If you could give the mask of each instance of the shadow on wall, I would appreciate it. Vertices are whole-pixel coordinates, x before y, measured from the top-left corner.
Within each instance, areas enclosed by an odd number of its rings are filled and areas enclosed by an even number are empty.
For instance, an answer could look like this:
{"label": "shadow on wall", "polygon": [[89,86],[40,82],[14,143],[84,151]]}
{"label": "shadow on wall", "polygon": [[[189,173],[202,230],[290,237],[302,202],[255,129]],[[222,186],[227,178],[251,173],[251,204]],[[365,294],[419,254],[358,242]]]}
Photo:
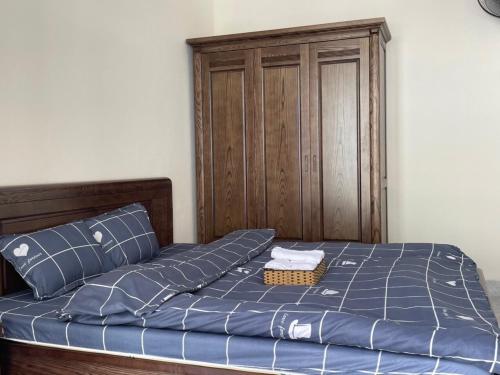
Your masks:
{"label": "shadow on wall", "polygon": [[500,322],[500,281],[487,281],[486,283],[486,287],[490,300],[490,302],[499,322]]}

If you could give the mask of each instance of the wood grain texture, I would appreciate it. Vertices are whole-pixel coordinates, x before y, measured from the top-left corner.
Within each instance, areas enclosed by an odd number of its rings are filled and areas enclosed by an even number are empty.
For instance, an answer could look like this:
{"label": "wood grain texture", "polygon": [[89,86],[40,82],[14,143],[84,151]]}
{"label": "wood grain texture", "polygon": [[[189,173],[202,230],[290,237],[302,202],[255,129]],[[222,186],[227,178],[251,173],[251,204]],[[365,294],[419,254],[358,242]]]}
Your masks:
{"label": "wood grain texture", "polygon": [[322,171],[323,191],[323,239],[352,240],[360,240],[359,177],[358,136],[358,96],[358,62],[346,62],[346,63],[321,64],[321,92],[322,155],[323,165]]}
{"label": "wood grain texture", "polygon": [[[149,180],[135,180],[108,182],[80,183],[8,187],[0,188],[0,235],[7,234],[29,232],[66,223],[72,221],[90,217],[136,202],[142,202],[148,211],[152,225],[162,246],[173,243],[172,190],[171,181],[167,179],[151,179]],[[27,286],[8,263],[2,258],[0,262],[0,296],[27,288]]]}
{"label": "wood grain texture", "polygon": [[311,133],[311,146],[313,158],[313,172],[311,177],[312,217],[313,239],[318,240],[329,239],[371,242],[370,173],[369,87],[369,42],[367,38],[311,44],[310,51],[311,86],[310,103]]}
{"label": "wood grain texture", "polygon": [[211,102],[213,139],[217,141],[212,143],[214,161],[213,165],[214,203],[214,236],[219,237],[236,229],[246,227],[246,165],[245,156],[246,152],[245,129],[244,82],[244,71],[239,70],[235,71],[211,72]]}
{"label": "wood grain texture", "polygon": [[370,158],[371,170],[371,221],[372,225],[371,232],[371,242],[382,242],[382,201],[380,161],[381,150],[380,145],[381,128],[380,123],[381,118],[380,107],[380,56],[380,38],[378,33],[374,33],[370,38],[370,56],[372,56],[369,67],[370,71],[370,126],[371,148]]}
{"label": "wood grain texture", "polygon": [[318,43],[313,43],[309,45],[309,67],[310,71],[309,90],[309,115],[311,158],[310,187],[311,201],[311,237],[312,241],[320,241],[323,237],[322,183],[321,179],[322,161],[320,156],[321,150],[321,143],[320,88],[320,67],[318,59]]}
{"label": "wood grain texture", "polygon": [[238,370],[201,366],[157,360],[140,359],[114,355],[62,349],[30,345],[0,340],[1,375],[66,375],[70,374],[79,375],[197,375],[253,374],[252,373]]}
{"label": "wood grain texture", "polygon": [[194,96],[201,95],[201,108],[197,106],[196,111],[200,111],[202,120],[197,129],[201,134],[202,142],[196,150],[196,154],[202,154],[199,158],[203,172],[197,176],[197,185],[202,186],[199,188],[203,193],[203,198],[199,204],[198,210],[204,212],[204,217],[198,220],[199,227],[198,230],[198,240],[202,243],[208,243],[213,239],[214,231],[213,198],[214,194],[213,189],[213,160],[212,137],[212,127],[211,104],[210,70],[209,65],[212,54],[201,54],[201,69],[199,79],[201,83],[200,92]]}
{"label": "wood grain texture", "polygon": [[300,93],[301,97],[300,104],[301,132],[302,182],[303,220],[302,224],[303,228],[302,232],[304,241],[312,241],[312,221],[311,187],[311,172],[312,168],[310,126],[309,99],[310,101],[309,89],[310,85],[309,44],[301,44],[300,47]]}
{"label": "wood grain texture", "polygon": [[263,161],[259,158],[258,151],[258,133],[255,127],[255,120],[257,108],[255,102],[255,67],[254,69],[255,54],[255,50],[244,50],[245,62],[245,105],[246,127],[245,157],[246,163],[246,179],[247,187],[246,191],[247,211],[247,217],[246,228],[256,228],[258,220],[258,204],[260,197],[259,195],[258,166]]}
{"label": "wood grain texture", "polygon": [[308,46],[298,45],[280,47],[260,48],[256,50],[255,69],[255,95],[257,107],[256,116],[256,137],[260,158],[259,171],[258,176],[263,179],[262,188],[256,204],[260,206],[261,217],[258,227],[272,227],[277,229],[279,238],[301,240],[310,238],[310,214],[309,165],[309,139],[308,112],[304,109],[308,107]]}
{"label": "wood grain texture", "polygon": [[323,41],[344,40],[348,39],[368,37],[371,35],[371,28],[361,28],[363,29],[350,30],[339,32],[326,32],[308,33],[303,35],[291,36],[280,36],[251,40],[246,40],[222,43],[212,43],[201,45],[193,45],[194,52],[209,53],[229,51],[243,50],[272,47],[284,47],[303,44],[312,43]]}
{"label": "wood grain texture", "polygon": [[301,155],[300,92],[300,68],[295,66],[264,68],[263,80],[265,144],[266,155],[267,221],[268,226],[276,229],[280,238],[302,239],[302,203],[301,180]]}
{"label": "wood grain texture", "polygon": [[371,220],[371,176],[370,172],[371,168],[371,154],[370,111],[370,71],[369,67],[370,59],[369,38],[364,38],[359,40],[360,45],[359,64],[359,91],[360,95],[359,100],[360,104],[359,111],[359,125],[360,173],[360,184],[361,236],[361,241],[367,243],[372,243],[371,232],[373,224]]}
{"label": "wood grain texture", "polygon": [[255,220],[252,224],[251,228],[263,228],[267,227],[267,211],[266,182],[266,168],[265,145],[265,135],[263,105],[263,87],[262,48],[257,48],[253,50],[254,52],[254,59],[253,63],[254,71],[254,81],[252,97],[252,103],[255,107],[253,148],[254,152],[254,188]]}
{"label": "wood grain texture", "polygon": [[248,51],[233,51],[223,53],[203,54],[201,68],[201,103],[202,123],[198,131],[202,134],[203,142],[197,149],[197,153],[202,153],[202,173],[196,181],[202,185],[203,198],[197,210],[204,212],[204,219],[199,221],[199,240],[205,244],[234,230],[248,227],[248,217],[254,218],[254,192],[253,127],[254,106],[248,105],[252,94],[253,70],[253,53]]}
{"label": "wood grain texture", "polygon": [[[195,148],[197,151],[195,155],[196,181],[204,181],[204,172],[203,125],[203,120],[202,103],[203,99],[202,94],[202,55],[199,53],[193,53],[193,60],[194,106],[195,143]],[[197,215],[197,236],[198,242],[202,242],[206,235],[205,230],[206,229],[205,224],[206,219],[205,214],[205,189],[203,183],[196,183]]]}

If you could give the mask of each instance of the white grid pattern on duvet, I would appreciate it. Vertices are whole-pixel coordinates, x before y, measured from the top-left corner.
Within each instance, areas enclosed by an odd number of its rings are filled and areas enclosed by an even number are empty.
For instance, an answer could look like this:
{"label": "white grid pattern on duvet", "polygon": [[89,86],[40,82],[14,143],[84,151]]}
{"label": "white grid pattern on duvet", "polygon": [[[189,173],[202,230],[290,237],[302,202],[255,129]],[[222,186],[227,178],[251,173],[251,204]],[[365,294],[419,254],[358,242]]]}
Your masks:
{"label": "white grid pattern on duvet", "polygon": [[[286,292],[287,301],[271,312],[275,313],[284,312],[289,313],[305,311],[300,309],[288,309],[289,304],[300,305],[310,303],[309,298],[318,297],[319,292],[334,287],[340,294],[329,297],[330,309],[335,310],[342,306],[342,311],[352,312],[363,311],[371,317],[375,310],[377,317],[371,329],[369,346],[374,347],[373,338],[378,323],[382,321],[388,309],[391,313],[404,306],[391,305],[393,301],[404,300],[405,296],[393,296],[390,292],[399,290],[403,285],[393,285],[382,278],[384,283],[382,287],[366,288],[364,284],[371,284],[377,280],[355,280],[363,277],[363,267],[371,268],[371,261],[376,262],[377,258],[376,251],[372,260],[361,259],[362,266],[344,266],[339,260],[359,260],[354,254],[345,254],[346,246],[342,251],[343,256],[333,254],[330,271],[341,271],[331,275],[346,275],[345,280],[325,280],[322,286],[307,288],[307,292]],[[415,308],[429,311],[427,316],[435,318],[437,313],[444,321],[440,326],[440,321],[435,321],[436,327],[448,325],[460,320],[450,318],[449,313],[473,315],[480,318],[481,322],[477,322],[479,330],[488,330],[498,336],[498,330],[493,325],[491,311],[480,308],[475,304],[484,304],[484,297],[478,294],[481,290],[477,281],[464,275],[462,268],[465,268],[463,255],[458,268],[444,267],[454,272],[442,274],[437,271],[443,266],[432,261],[433,248],[428,257],[421,257],[421,261],[428,266],[421,271],[414,271],[421,277],[416,279],[425,283],[411,284],[415,278],[404,276],[392,276],[391,279],[407,282],[409,288],[425,291],[427,296],[421,294],[418,298],[427,299],[427,303],[416,306]],[[226,276],[201,290],[199,296],[210,295],[218,298],[223,294],[225,299],[235,299],[244,291],[254,301],[270,300],[281,294],[283,288],[269,288],[253,289],[261,286],[257,281],[260,275],[255,269],[265,263],[267,259],[257,259],[242,267],[248,268],[251,273],[245,274],[232,270]],[[190,327],[185,325],[187,317],[191,314],[217,313],[224,314],[224,330],[229,333],[228,323],[242,302],[238,302],[231,309],[218,311],[195,308],[200,299],[196,297],[185,311],[182,323],[188,331]],[[311,373],[325,374],[334,373],[345,373],[345,371],[331,369],[330,351],[335,345],[326,344],[323,350],[322,364],[318,367],[310,368]],[[367,374],[379,374],[394,373],[383,370],[385,356],[389,359],[392,353],[378,351],[372,368],[353,372]],[[460,275],[463,285],[455,289],[441,284],[442,280],[434,280],[430,274],[447,278]],[[427,372],[408,372],[408,374],[420,373],[440,375],[451,373],[440,370],[442,359],[434,358]],[[281,370],[291,370],[275,365],[279,358],[280,338],[274,340],[271,368]],[[479,360],[491,365],[491,369],[498,363],[496,353],[493,359],[454,357],[465,362]],[[351,302],[368,301],[377,301],[375,307],[360,310],[352,307]],[[380,290],[384,292],[384,297],[358,297],[357,292],[361,290],[375,291]],[[227,365],[231,363],[230,354],[231,339],[226,338],[225,348]],[[183,332],[182,348],[182,359],[188,359],[184,348],[185,340],[191,333],[187,331]],[[470,291],[467,284],[471,284],[472,295],[467,292],[467,298],[451,291]],[[442,293],[447,300],[440,301],[431,295],[436,292]],[[406,267],[402,253],[399,258],[403,262],[397,267]],[[321,311],[322,318],[331,310]],[[346,293],[356,293],[352,297],[348,298]],[[470,301],[468,306],[464,306],[464,301]],[[393,269],[392,275],[400,271]],[[344,285],[343,291],[337,286]],[[142,331],[142,341],[146,331]],[[439,289],[450,290],[444,293]],[[399,318],[393,321],[404,321]],[[448,317],[443,313],[447,311]],[[456,299],[455,303],[449,302]],[[178,259],[174,263],[179,264]],[[436,269],[430,269],[434,265]],[[414,298],[411,294],[408,298]],[[371,258],[374,250],[370,254]]]}

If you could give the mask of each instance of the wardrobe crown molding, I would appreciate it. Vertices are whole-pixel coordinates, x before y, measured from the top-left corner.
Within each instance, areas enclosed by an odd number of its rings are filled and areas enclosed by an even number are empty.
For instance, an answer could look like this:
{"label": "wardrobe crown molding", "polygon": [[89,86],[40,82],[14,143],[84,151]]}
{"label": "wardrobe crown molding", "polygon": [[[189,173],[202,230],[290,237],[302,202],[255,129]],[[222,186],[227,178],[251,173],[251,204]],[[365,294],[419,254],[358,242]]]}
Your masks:
{"label": "wardrobe crown molding", "polygon": [[186,40],[187,44],[196,47],[202,47],[213,44],[233,42],[243,42],[255,40],[261,40],[264,38],[293,37],[306,36],[319,33],[343,33],[353,31],[367,30],[369,33],[380,32],[385,42],[391,41],[391,34],[386,19],[382,17],[375,18],[337,22],[312,25],[251,32],[222,35],[207,37],[191,38]]}

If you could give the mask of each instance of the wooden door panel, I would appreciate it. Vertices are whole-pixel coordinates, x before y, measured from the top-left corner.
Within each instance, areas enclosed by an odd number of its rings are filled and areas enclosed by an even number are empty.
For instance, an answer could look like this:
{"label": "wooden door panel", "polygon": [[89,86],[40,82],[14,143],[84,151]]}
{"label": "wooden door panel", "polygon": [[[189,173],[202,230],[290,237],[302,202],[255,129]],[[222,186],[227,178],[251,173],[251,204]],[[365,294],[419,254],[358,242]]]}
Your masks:
{"label": "wooden door panel", "polygon": [[263,111],[264,115],[266,170],[267,222],[269,227],[276,228],[280,237],[293,238],[302,238],[302,204],[301,187],[300,104],[300,71],[298,66],[287,66],[265,68],[263,75],[263,90],[264,100]]}
{"label": "wooden door panel", "polygon": [[323,211],[323,229],[324,237],[330,239],[359,239],[359,218],[358,139],[358,91],[357,78],[358,64],[354,62],[339,63],[335,62],[321,65],[321,92],[322,145]]}
{"label": "wooden door panel", "polygon": [[311,180],[312,212],[312,235],[314,240],[345,240],[370,242],[370,160],[369,105],[369,45],[368,38],[355,39],[311,44],[310,51],[311,80],[310,85],[311,152],[313,157]]}
{"label": "wooden door panel", "polygon": [[248,227],[248,219],[252,204],[248,197],[250,160],[253,117],[251,106],[247,104],[251,97],[253,73],[253,51],[230,51],[232,52],[204,54],[202,58],[202,88],[203,146],[203,186],[205,229],[202,241],[209,242],[234,230]]}
{"label": "wooden door panel", "polygon": [[232,71],[216,71],[211,73],[211,91],[213,148],[213,155],[214,161],[213,166],[214,202],[214,234],[217,238],[229,232],[246,226],[246,189],[245,166],[245,122],[244,99],[244,71],[240,70]]}
{"label": "wooden door panel", "polygon": [[309,229],[310,215],[308,210],[310,205],[309,184],[309,136],[308,117],[304,116],[303,101],[308,101],[308,76],[307,59],[303,56],[308,54],[308,47],[298,45],[259,49],[256,55],[256,83],[257,121],[262,149],[263,170],[261,175],[263,198],[258,200],[263,206],[263,217],[260,225],[277,229],[277,237],[291,239],[309,239]]}

